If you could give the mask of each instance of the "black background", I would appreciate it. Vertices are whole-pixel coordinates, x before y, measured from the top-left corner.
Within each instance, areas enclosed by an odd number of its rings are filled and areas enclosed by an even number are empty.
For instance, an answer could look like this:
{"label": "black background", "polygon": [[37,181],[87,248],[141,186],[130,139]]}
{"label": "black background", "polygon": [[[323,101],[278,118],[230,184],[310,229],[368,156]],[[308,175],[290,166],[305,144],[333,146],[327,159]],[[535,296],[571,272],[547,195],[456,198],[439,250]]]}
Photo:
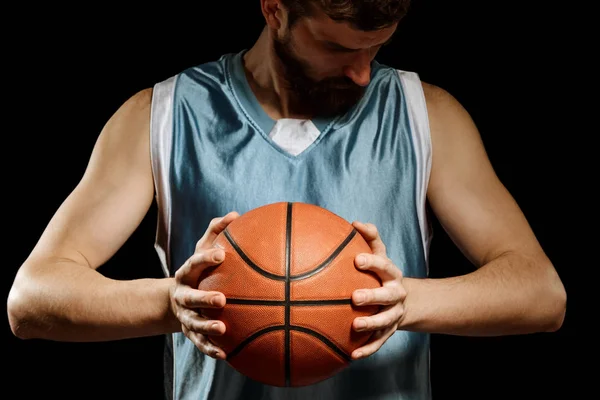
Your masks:
{"label": "black background", "polygon": [[[422,0],[415,2],[391,44],[381,50],[377,60],[395,67],[419,72],[423,80],[445,88],[465,106],[479,128],[491,160],[499,176],[520,205],[567,287],[569,303],[566,321],[559,332],[500,338],[471,338],[437,335],[432,336],[431,373],[435,399],[543,398],[581,398],[583,364],[575,362],[576,356],[587,353],[575,326],[574,314],[579,306],[576,271],[580,265],[579,231],[574,224],[585,217],[578,214],[579,177],[578,141],[568,123],[574,104],[566,100],[571,87],[565,72],[575,50],[564,38],[565,13],[547,3],[527,6],[499,2]],[[3,144],[5,254],[3,289],[6,296],[16,272],[58,206],[80,180],[98,134],[109,117],[131,95],[186,68],[253,45],[264,24],[258,1],[145,5],[129,11],[118,7],[86,5],[86,10],[43,5],[16,15],[6,48],[10,61],[5,63],[4,87],[10,90]],[[162,395],[162,336],[105,343],[59,343],[35,340],[23,341],[12,336],[7,321],[3,381],[10,398],[36,398],[42,396],[62,398],[160,399]],[[156,219],[151,212],[124,247],[99,271],[118,280],[162,276],[153,244]],[[438,277],[467,273],[472,269],[434,220],[435,237],[431,249],[431,276]]]}

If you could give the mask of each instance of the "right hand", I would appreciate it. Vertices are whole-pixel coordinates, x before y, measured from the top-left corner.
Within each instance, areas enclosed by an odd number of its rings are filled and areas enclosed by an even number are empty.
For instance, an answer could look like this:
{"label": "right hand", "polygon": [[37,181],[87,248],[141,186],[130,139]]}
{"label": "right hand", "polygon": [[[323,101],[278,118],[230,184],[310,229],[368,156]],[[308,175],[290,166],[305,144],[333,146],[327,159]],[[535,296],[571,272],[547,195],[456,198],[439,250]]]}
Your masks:
{"label": "right hand", "polygon": [[201,239],[197,242],[194,254],[175,272],[175,283],[170,292],[172,311],[181,323],[182,332],[193,342],[200,351],[209,356],[216,359],[225,359],[226,355],[223,350],[209,341],[206,336],[213,335],[222,335],[225,331],[225,326],[222,321],[205,319],[202,315],[202,308],[220,308],[224,306],[226,301],[225,297],[222,293],[215,291],[203,291],[197,289],[202,272],[208,268],[219,264],[224,260],[225,252],[221,249],[213,247],[213,242],[222,231],[235,219],[240,215],[236,212],[230,212],[223,217],[213,219]]}

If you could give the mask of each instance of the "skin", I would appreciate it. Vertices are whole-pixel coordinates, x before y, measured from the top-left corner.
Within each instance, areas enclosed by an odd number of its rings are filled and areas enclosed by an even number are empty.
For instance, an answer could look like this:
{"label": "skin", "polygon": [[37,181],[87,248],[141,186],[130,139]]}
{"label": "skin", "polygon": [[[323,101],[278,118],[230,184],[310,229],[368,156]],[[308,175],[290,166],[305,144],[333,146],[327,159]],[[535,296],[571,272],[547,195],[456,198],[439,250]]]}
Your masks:
{"label": "skin", "polygon": [[[224,256],[222,250],[210,247],[215,237],[240,214],[234,211],[213,220],[188,260],[171,278],[118,281],[102,276],[96,269],[116,253],[135,230],[149,210],[154,194],[149,145],[151,88],[132,95],[107,122],[99,136],[83,178],[58,209],[29,256],[18,270],[7,301],[7,311],[12,332],[22,339],[37,338],[64,341],[98,341],[154,335],[181,331],[209,356],[224,359],[225,353],[207,341],[207,336],[223,334],[226,328],[222,322],[202,319],[198,312],[201,308],[225,306],[226,300],[222,293],[193,290],[203,269],[219,264]],[[476,268],[470,274],[442,279],[418,279],[403,277],[400,270],[386,255],[386,247],[373,224],[356,221],[352,223],[370,245],[372,253],[357,255],[356,268],[377,272],[383,283],[382,288],[355,291],[352,298],[356,305],[379,304],[385,306],[379,314],[354,320],[353,329],[375,331],[373,339],[351,355],[356,359],[374,354],[397,329],[462,335],[483,336],[555,331],[561,327],[566,310],[566,292],[552,263],[545,254],[517,204],[497,177],[488,159],[478,131],[468,113],[451,94],[431,84],[423,83],[430,123],[433,158],[427,197],[431,208],[453,241]],[[396,27],[373,32],[362,32],[318,14],[315,18],[300,20],[292,31],[295,55],[309,64],[311,77],[317,80],[332,76],[346,76],[359,85],[368,85],[370,73],[369,64],[382,44],[389,40]],[[266,112],[274,119],[286,117],[303,118],[289,107],[291,97],[281,80],[281,68],[269,45],[275,36],[285,36],[287,15],[277,0],[262,0],[261,5],[266,24],[265,29],[245,58],[246,72],[255,93]],[[320,46],[326,42],[352,49],[340,55],[338,50]]]}

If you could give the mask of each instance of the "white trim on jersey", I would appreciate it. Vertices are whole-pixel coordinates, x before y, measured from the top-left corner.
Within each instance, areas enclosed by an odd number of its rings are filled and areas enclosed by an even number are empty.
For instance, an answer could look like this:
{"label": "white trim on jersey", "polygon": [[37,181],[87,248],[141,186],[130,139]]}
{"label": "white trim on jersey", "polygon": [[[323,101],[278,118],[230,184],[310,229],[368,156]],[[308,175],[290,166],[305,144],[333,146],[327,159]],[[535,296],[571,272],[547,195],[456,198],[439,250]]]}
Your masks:
{"label": "white trim on jersey", "polygon": [[169,194],[170,163],[166,161],[171,158],[173,124],[172,126],[174,92],[178,76],[178,74],[164,81],[154,85],[152,100],[150,129],[151,157],[152,165],[157,196],[158,212],[157,230],[156,234],[155,247],[162,265],[163,271],[166,277],[171,276],[169,265],[170,231],[172,199]]}
{"label": "white trim on jersey", "polygon": [[426,103],[421,81],[417,73],[408,71],[398,70],[398,75],[403,86],[407,107],[416,160],[417,164],[416,167],[417,173],[416,202],[419,206],[418,217],[420,225],[427,270],[429,273],[429,250],[432,237],[432,234],[427,216],[427,191],[431,169],[431,161],[432,151],[429,122]]}

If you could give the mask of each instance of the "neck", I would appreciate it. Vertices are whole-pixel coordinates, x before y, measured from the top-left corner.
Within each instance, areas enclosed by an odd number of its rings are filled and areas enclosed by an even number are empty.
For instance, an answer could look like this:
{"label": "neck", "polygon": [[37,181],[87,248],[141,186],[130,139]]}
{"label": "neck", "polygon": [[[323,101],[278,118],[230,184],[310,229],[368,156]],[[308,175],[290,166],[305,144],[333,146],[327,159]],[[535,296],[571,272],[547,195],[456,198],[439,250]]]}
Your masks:
{"label": "neck", "polygon": [[254,45],[248,50],[244,56],[244,68],[247,79],[257,99],[265,111],[272,119],[277,120],[283,118],[288,118],[309,119],[309,116],[295,114],[290,107],[292,94],[285,86],[282,70],[282,66],[274,51],[272,44],[273,38],[271,32],[265,27]]}

